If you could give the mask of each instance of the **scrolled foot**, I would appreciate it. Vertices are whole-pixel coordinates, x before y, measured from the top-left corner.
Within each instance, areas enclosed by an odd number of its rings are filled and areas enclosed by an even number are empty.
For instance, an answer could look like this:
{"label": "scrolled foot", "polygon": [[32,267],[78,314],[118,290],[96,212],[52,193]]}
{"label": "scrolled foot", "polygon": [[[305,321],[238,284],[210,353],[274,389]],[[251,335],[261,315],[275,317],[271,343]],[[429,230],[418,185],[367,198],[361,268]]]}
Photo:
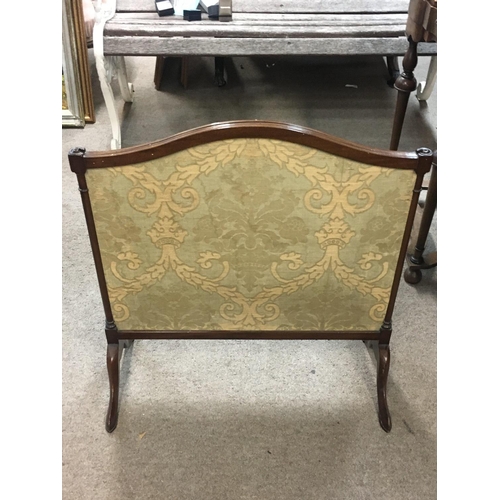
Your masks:
{"label": "scrolled foot", "polygon": [[392,427],[392,423],[390,414],[387,408],[384,409],[386,410],[379,410],[379,423],[381,427],[384,431],[388,433],[391,431]]}
{"label": "scrolled foot", "polygon": [[379,412],[379,421],[380,425],[385,432],[391,432],[392,424],[390,413],[388,408],[386,391],[387,393],[387,381],[390,364],[390,352],[389,345],[378,345],[378,362],[377,385],[378,406]]}
{"label": "scrolled foot", "polygon": [[114,431],[118,422],[118,407],[119,385],[119,363],[120,353],[119,344],[108,344],[107,353],[107,364],[110,389],[110,393],[108,409],[105,426],[107,432],[110,433]]}
{"label": "scrolled foot", "polygon": [[111,416],[110,410],[108,410],[108,414],[106,420],[105,428],[108,433],[111,433],[116,429],[118,421],[118,414],[112,415]]}
{"label": "scrolled foot", "polygon": [[422,273],[419,269],[415,269],[407,268],[404,273],[404,279],[406,283],[411,284],[417,284],[421,281],[422,277]]}

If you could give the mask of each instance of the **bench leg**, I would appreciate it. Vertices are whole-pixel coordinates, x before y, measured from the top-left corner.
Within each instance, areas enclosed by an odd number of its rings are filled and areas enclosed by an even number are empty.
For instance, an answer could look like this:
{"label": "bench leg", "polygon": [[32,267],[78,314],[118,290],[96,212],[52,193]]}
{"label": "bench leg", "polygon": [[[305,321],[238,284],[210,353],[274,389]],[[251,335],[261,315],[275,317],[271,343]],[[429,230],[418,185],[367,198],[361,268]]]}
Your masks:
{"label": "bench leg", "polygon": [[157,56],[156,59],[154,78],[154,85],[156,90],[160,90],[161,82],[163,75],[165,67],[165,63],[166,57],[164,56]]}
{"label": "bench leg", "polygon": [[215,82],[218,87],[221,87],[227,84],[224,78],[224,57],[215,57]]}
{"label": "bench leg", "polygon": [[122,99],[126,102],[133,102],[133,84],[129,83],[126,70],[125,61],[123,56],[118,56],[115,58],[116,70],[116,74],[118,81],[120,89]]}
{"label": "bench leg", "polygon": [[437,77],[437,56],[432,56],[430,62],[426,80],[418,84],[416,96],[421,101],[425,101],[429,98],[432,93]]}
{"label": "bench leg", "polygon": [[387,56],[387,66],[389,74],[389,78],[387,82],[390,87],[394,87],[394,85],[396,81],[400,74],[399,64],[398,61],[398,57],[396,56]]}
{"label": "bench leg", "polygon": [[188,77],[189,63],[189,59],[186,55],[181,58],[181,71],[180,82],[184,89],[187,89],[188,85]]}
{"label": "bench leg", "polygon": [[96,62],[96,67],[104,99],[110,120],[112,131],[111,149],[121,149],[121,134],[119,117],[115,102],[115,99],[111,83],[114,77],[117,77],[119,84],[122,98],[127,102],[132,102],[132,85],[128,82],[126,73],[125,64],[123,56],[104,56],[104,40],[103,35],[105,23],[114,16],[115,12],[116,2],[108,2],[104,3],[98,2],[96,5],[96,15],[93,33],[94,54]]}
{"label": "bench leg", "polygon": [[96,66],[104,99],[110,120],[111,124],[112,132],[111,149],[121,149],[121,126],[118,111],[116,106],[115,97],[111,83],[114,77],[117,77],[122,98],[127,102],[132,102],[133,98],[132,94],[133,90],[132,84],[127,81],[127,78],[123,56],[104,56],[100,57],[96,57]]}
{"label": "bench leg", "polygon": [[111,149],[121,149],[121,136],[120,123],[115,101],[115,98],[111,84],[112,77],[110,73],[110,64],[107,60],[111,58],[96,58],[96,66],[104,99],[111,124],[112,134]]}

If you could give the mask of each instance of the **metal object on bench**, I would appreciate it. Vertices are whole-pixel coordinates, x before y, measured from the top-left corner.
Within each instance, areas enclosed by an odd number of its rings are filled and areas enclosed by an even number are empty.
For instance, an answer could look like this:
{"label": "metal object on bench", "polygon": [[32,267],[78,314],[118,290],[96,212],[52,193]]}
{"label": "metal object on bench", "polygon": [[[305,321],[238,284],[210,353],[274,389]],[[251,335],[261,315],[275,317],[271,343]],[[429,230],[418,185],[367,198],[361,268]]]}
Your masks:
{"label": "metal object on bench", "polygon": [[156,5],[156,7],[159,17],[175,15],[174,14],[174,9],[172,3],[168,0],[157,0],[155,1]]}
{"label": "metal object on bench", "polygon": [[105,429],[112,433],[118,421],[120,355],[124,343],[139,339],[340,339],[371,341],[377,360],[377,389],[379,424],[388,433],[392,425],[386,397],[393,311],[422,182],[431,165],[432,152],[424,148],[407,154],[364,147],[301,126],[272,122],[244,121],[220,123],[185,132],[164,140],[118,151],[88,153],[80,147],[69,153],[70,168],[77,176],[104,308],[110,397]]}
{"label": "metal object on bench", "polygon": [[232,20],[232,0],[219,0],[219,21],[223,22],[227,22]]}
{"label": "metal object on bench", "polygon": [[194,10],[184,10],[183,13],[183,19],[189,21],[189,22],[194,21],[200,21],[201,19],[201,11],[196,9]]}

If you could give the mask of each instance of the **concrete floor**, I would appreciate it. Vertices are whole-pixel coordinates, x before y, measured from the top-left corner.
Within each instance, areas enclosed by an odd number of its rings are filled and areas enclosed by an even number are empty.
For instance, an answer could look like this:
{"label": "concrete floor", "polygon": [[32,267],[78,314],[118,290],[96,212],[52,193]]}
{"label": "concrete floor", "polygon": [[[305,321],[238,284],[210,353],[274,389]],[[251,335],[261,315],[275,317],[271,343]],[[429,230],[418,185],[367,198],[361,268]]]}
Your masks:
{"label": "concrete floor", "polygon": [[[62,135],[63,223],[63,498],[70,500],[122,499],[229,500],[370,499],[419,500],[436,498],[436,299],[437,269],[426,272],[420,285],[410,286],[402,281],[395,310],[388,398],[393,420],[393,431],[386,435],[379,426],[376,411],[375,366],[373,356],[360,341],[138,341],[124,358],[119,425],[113,434],[105,433],[104,422],[108,393],[102,308],[76,181],[68,166],[67,153],[75,145],[98,151],[109,148],[111,132],[91,53],[92,76],[97,122],[82,129],[64,129]],[[129,77],[135,86],[134,104],[119,106],[123,116],[122,137],[123,147],[136,145],[204,124],[233,119],[270,119],[300,124],[369,146],[388,148],[397,93],[386,84],[386,69],[382,57],[318,59],[235,58],[227,64],[228,84],[223,89],[213,86],[213,60],[205,57],[190,61],[188,89],[179,86],[179,61],[170,61],[160,91],[153,89],[154,58],[127,58]],[[411,97],[399,149],[436,148],[437,87],[428,102],[422,103]],[[424,79],[429,58],[420,58],[416,78]],[[437,236],[435,221],[429,237],[429,251],[436,247]]]}

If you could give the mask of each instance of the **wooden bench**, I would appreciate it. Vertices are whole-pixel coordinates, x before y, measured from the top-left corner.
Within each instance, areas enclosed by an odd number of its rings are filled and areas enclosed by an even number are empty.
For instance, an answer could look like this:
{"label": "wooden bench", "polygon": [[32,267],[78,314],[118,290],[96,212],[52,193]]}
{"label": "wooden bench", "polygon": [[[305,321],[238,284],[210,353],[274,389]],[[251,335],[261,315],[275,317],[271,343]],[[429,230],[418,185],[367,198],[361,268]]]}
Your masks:
{"label": "wooden bench", "polygon": [[[118,80],[123,100],[132,102],[132,86],[127,79],[124,56],[279,56],[376,55],[388,57],[389,71],[397,72],[397,57],[404,55],[409,45],[405,32],[408,15],[408,0],[251,0],[223,0],[230,8],[229,22],[213,21],[204,15],[201,21],[189,22],[178,16],[158,17],[154,0],[107,0],[104,4],[98,1],[94,37],[94,50],[97,69],[112,128],[111,149],[121,148],[120,125],[111,83],[115,76]],[[418,55],[435,55],[437,51],[436,43],[419,43]]]}

